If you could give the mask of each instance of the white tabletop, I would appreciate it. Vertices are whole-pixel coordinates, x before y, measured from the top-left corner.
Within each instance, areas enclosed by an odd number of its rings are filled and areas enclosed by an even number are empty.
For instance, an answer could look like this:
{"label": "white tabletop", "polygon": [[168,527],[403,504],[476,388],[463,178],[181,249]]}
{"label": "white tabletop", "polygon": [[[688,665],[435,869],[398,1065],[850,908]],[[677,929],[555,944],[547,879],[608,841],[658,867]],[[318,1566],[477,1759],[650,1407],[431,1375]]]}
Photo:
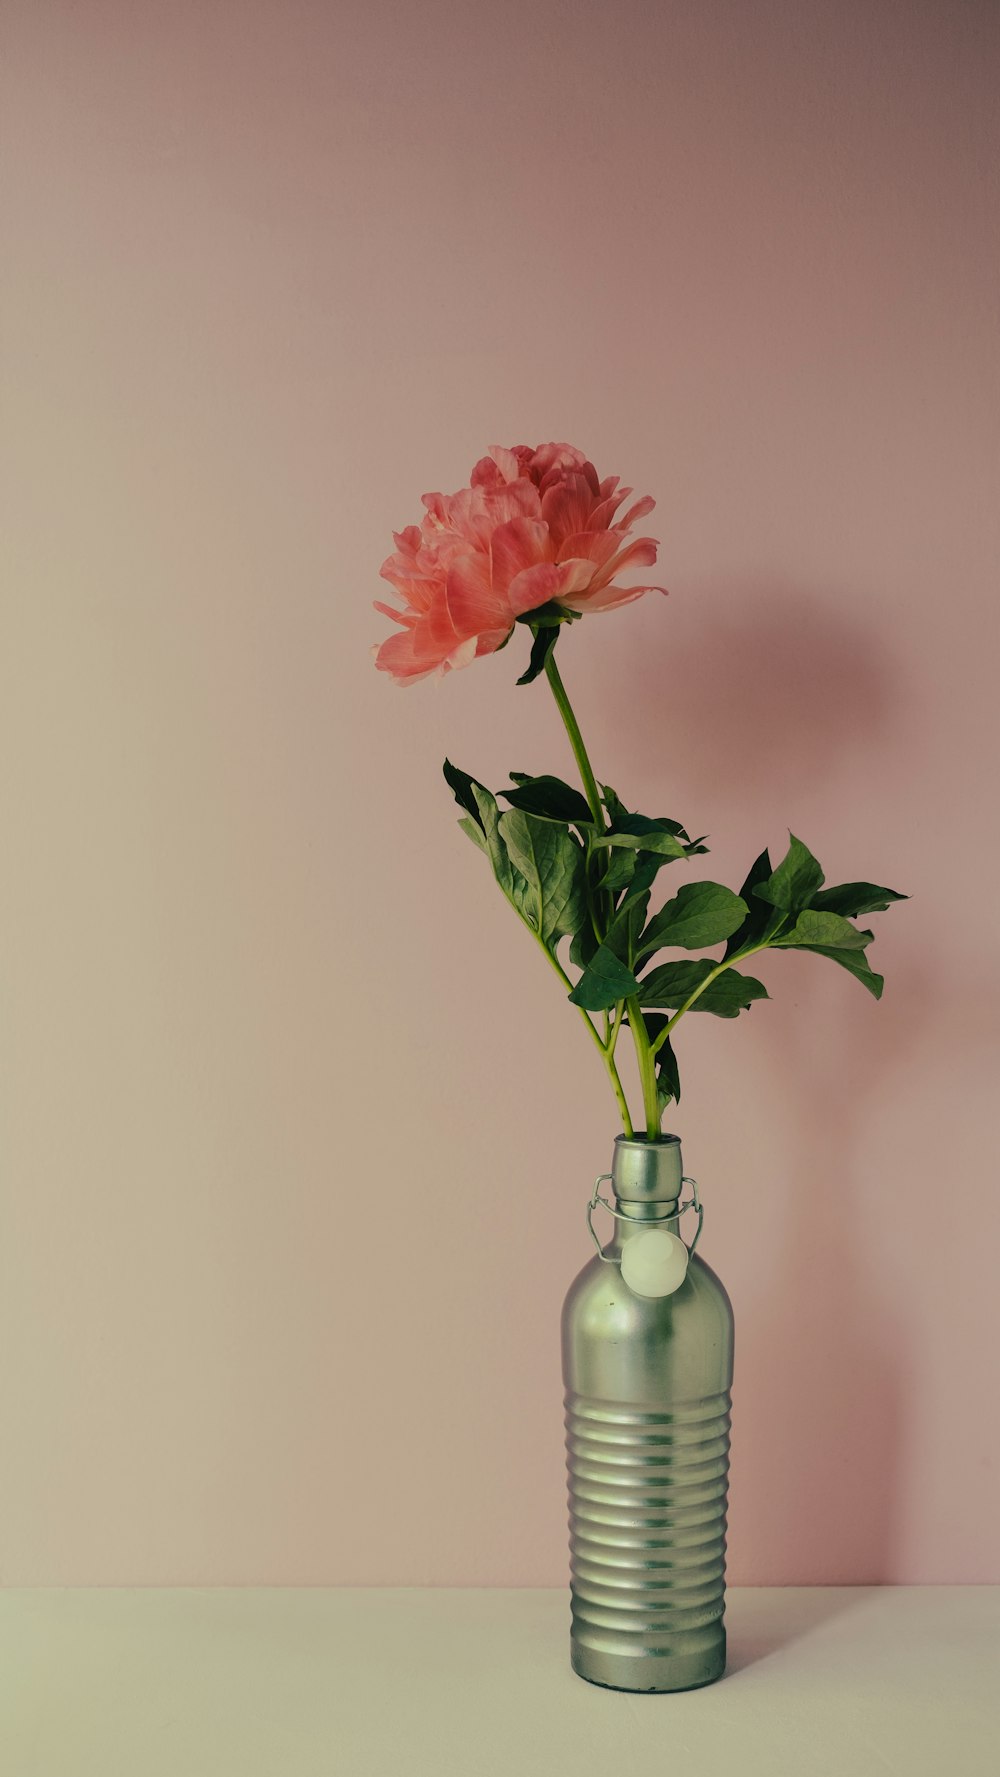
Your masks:
{"label": "white tabletop", "polygon": [[0,1592],[0,1767],[12,1777],[357,1777],[586,1777],[624,1776],[743,1777],[996,1777],[1000,1767],[1000,1588],[737,1589],[729,1594],[730,1667],[725,1680],[705,1690],[673,1696],[626,1695],[592,1687],[572,1675],[568,1662],[568,1600],[563,1591],[261,1589],[17,1591]]}

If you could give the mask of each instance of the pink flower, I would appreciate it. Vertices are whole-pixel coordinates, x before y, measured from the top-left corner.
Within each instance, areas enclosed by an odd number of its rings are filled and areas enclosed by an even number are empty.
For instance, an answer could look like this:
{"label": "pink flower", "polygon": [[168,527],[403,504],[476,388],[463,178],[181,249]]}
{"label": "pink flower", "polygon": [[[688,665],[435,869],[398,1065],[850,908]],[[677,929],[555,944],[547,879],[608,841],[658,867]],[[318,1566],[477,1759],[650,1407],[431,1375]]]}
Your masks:
{"label": "pink flower", "polygon": [[453,670],[502,646],[518,617],[554,600],[569,610],[584,613],[608,610],[658,588],[618,584],[623,570],[655,564],[658,546],[651,537],[625,541],[631,526],[656,504],[648,496],[635,502],[621,518],[615,515],[632,490],[619,487],[617,476],[600,481],[592,464],[573,446],[552,443],[538,446],[495,447],[474,466],[469,485],[452,495],[424,494],[425,516],[393,537],[397,548],[380,569],[404,603],[401,610],[377,600],[375,607],[402,627],[376,649],[376,665],[401,684]]}

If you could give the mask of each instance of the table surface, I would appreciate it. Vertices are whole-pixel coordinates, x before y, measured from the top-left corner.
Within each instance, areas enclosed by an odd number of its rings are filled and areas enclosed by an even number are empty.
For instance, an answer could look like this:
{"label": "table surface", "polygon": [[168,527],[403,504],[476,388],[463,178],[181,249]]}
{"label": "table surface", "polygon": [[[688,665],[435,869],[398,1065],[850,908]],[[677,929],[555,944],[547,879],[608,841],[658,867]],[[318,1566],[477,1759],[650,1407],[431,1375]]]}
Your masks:
{"label": "table surface", "polygon": [[708,1777],[884,1777],[997,1777],[1000,1765],[1000,1588],[907,1588],[733,1589],[728,1604],[730,1663],[725,1680],[704,1690],[672,1696],[626,1695],[589,1686],[568,1668],[568,1594],[549,1590],[238,1589],[42,1590],[0,1592],[0,1767],[12,1777],[368,1777],[605,1777],[609,1771]]}

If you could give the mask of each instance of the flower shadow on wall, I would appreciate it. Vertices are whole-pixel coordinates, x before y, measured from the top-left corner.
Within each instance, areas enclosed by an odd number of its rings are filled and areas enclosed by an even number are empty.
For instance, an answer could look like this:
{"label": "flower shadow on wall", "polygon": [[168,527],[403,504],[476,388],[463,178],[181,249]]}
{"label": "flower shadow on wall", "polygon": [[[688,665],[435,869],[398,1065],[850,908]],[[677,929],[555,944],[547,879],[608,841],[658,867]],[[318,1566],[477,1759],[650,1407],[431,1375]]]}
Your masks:
{"label": "flower shadow on wall", "polygon": [[[858,1584],[892,1582],[903,1470],[906,1380],[899,1335],[877,1285],[877,1263],[863,1252],[864,1207],[856,1181],[863,1170],[860,1129],[869,1106],[923,1036],[934,1014],[936,983],[917,963],[893,984],[873,1021],[842,1000],[848,1031],[830,1008],[828,984],[803,968],[796,984],[800,1016],[757,1028],[796,1122],[786,1219],[773,1233],[777,1270],[766,1300],[744,1306],[738,1300],[732,1554],[745,1584]],[[641,709],[655,707],[665,682],[671,683],[670,731],[677,736],[674,798],[679,806],[715,798],[710,824],[730,818],[736,806],[811,796],[816,784],[836,776],[847,754],[883,741],[898,701],[892,665],[842,607],[752,583],[728,586],[697,602],[697,622],[679,622],[658,648],[645,636],[628,664],[630,696]],[[851,1083],[831,1114],[830,1077],[849,1042]],[[821,1013],[824,1064],[802,1039],[803,1029],[817,1030]],[[768,1180],[747,1181],[759,1202],[767,1204]],[[735,1665],[757,1657],[735,1646]],[[626,754],[640,738],[624,730]],[[743,1444],[739,1424],[755,1429]]]}
{"label": "flower shadow on wall", "polygon": [[[689,591],[679,589],[671,601],[669,625],[642,608],[606,632],[617,670],[610,674],[612,685],[629,687],[620,704],[614,691],[616,769],[631,783],[649,769],[648,724],[661,711],[669,737],[669,765],[659,794],[697,809],[699,819],[716,820],[715,802],[727,817],[759,797],[758,814],[768,819],[775,807],[784,808],[837,773],[848,751],[877,746],[885,737],[896,703],[894,662],[830,592],[809,593],[767,580],[718,581]],[[627,719],[633,710],[643,711],[642,726]]]}

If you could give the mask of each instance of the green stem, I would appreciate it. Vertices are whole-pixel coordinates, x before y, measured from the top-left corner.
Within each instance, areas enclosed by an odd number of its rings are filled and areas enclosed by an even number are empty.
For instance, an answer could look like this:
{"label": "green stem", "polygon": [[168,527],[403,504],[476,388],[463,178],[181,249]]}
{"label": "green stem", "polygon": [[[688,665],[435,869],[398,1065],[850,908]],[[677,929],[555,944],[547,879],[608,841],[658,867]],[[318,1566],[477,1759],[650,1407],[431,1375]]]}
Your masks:
{"label": "green stem", "polygon": [[[626,1136],[631,1137],[634,1132],[629,1109],[622,1084],[614,1058],[614,1040],[604,1043],[597,1029],[584,1009],[577,1008],[590,1035],[600,1054],[618,1103]],[[536,942],[568,993],[572,992],[573,984],[555,955],[544,943],[539,934],[512,900],[511,905]]]}
{"label": "green stem", "polygon": [[567,732],[578,766],[587,800],[596,824],[602,832],[605,828],[605,815],[597,784],[583,740],[582,735],[556,664],[553,650],[549,653],[545,665],[545,672]]}
{"label": "green stem", "polygon": [[630,1112],[614,1058],[616,1044],[621,1025],[622,1004],[616,1006],[614,1019],[609,1022],[605,1043],[606,1066],[615,1091],[623,1121],[624,1134],[631,1139],[634,1133]]}
{"label": "green stem", "polygon": [[584,886],[588,917],[593,934],[598,944],[603,941],[604,933],[598,915],[591,877],[591,863],[593,855],[593,848],[589,835],[584,828],[585,848],[584,871]]}
{"label": "green stem", "polygon": [[634,1134],[634,1130],[628,1105],[617,1069],[611,1055],[606,1053],[606,1066],[618,1104],[623,1124],[623,1132],[627,1138],[631,1139]]}
{"label": "green stem", "polygon": [[633,996],[626,1001],[629,1023],[635,1046],[642,1089],[647,1138],[654,1141],[660,1134],[661,1115],[658,1101],[655,1064],[655,1050],[651,1044],[638,998]]}
{"label": "green stem", "polygon": [[[599,831],[606,830],[605,814],[597,783],[576,717],[551,650],[546,660],[545,673],[564,724],[578,767],[587,801]],[[642,1087],[647,1138],[654,1141],[660,1133],[660,1115],[657,1097],[654,1056],[638,1000],[634,998],[627,1002],[629,1021],[637,1056]],[[614,1074],[613,1082],[624,1122],[626,1135],[632,1136],[633,1129],[612,1054],[601,1045],[609,1071]],[[598,929],[594,935],[602,937]]]}

